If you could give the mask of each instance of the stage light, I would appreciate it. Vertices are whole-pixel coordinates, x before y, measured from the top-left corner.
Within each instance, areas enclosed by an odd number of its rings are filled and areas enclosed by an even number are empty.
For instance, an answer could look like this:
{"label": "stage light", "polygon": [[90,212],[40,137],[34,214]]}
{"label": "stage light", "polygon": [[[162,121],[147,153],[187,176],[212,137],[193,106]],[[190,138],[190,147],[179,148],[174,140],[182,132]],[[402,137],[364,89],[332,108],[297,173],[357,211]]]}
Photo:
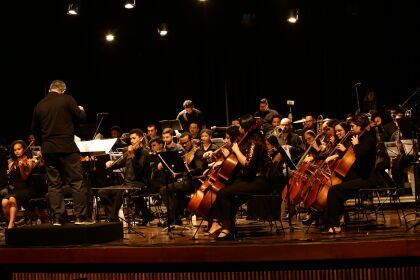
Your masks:
{"label": "stage light", "polygon": [[167,25],[166,23],[163,23],[159,25],[158,30],[158,34],[163,37],[167,35],[168,34],[168,30]]}
{"label": "stage light", "polygon": [[107,35],[106,33],[105,39],[109,42],[111,42],[115,40],[115,35],[112,33],[108,33]]}
{"label": "stage light", "polygon": [[70,15],[74,16],[75,15],[79,15],[79,8],[80,8],[78,4],[72,3],[68,6],[67,14]]}
{"label": "stage light", "polygon": [[288,22],[293,24],[297,22],[299,18],[298,11],[297,9],[290,9],[288,14],[288,18],[287,20]]}
{"label": "stage light", "polygon": [[135,0],[126,0],[124,6],[126,9],[133,9],[135,6],[136,5]]}

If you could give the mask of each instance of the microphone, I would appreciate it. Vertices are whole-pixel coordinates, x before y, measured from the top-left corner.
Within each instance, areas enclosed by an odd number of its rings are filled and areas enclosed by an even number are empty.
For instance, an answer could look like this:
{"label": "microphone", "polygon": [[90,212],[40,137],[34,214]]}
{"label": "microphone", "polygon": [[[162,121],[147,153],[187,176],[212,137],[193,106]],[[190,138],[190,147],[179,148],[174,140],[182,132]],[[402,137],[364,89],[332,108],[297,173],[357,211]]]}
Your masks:
{"label": "microphone", "polygon": [[361,84],[361,82],[357,82],[352,86],[355,87],[362,85]]}
{"label": "microphone", "polygon": [[109,112],[101,112],[96,114],[99,116],[104,116],[109,115]]}

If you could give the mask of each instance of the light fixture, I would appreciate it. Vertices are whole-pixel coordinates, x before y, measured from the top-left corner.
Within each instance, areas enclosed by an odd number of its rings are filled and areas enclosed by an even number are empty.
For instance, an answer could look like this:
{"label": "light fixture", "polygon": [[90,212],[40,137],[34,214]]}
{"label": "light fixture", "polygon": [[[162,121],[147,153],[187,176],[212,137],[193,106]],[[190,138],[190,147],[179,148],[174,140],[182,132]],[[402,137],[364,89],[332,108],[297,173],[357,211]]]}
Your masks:
{"label": "light fixture", "polygon": [[111,42],[115,40],[115,35],[112,33],[107,33],[105,37],[106,41]]}
{"label": "light fixture", "polygon": [[158,28],[158,34],[163,37],[167,35],[168,34],[168,30],[167,25],[166,23],[161,23]]}
{"label": "light fixture", "polygon": [[297,22],[299,18],[298,11],[297,9],[290,9],[288,13],[288,17],[287,20],[288,22],[293,24]]}
{"label": "light fixture", "polygon": [[74,15],[79,15],[79,4],[71,3],[70,3],[68,7],[67,14],[69,15],[76,16]]}
{"label": "light fixture", "polygon": [[126,0],[124,6],[126,9],[133,9],[135,6],[136,5],[135,0]]}

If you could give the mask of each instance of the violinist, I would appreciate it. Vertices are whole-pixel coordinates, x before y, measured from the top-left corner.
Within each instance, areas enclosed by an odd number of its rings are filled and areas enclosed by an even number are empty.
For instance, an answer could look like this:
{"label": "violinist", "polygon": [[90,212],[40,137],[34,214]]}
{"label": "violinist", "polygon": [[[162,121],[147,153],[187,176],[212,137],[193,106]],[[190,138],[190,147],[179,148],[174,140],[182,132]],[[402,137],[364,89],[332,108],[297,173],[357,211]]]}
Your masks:
{"label": "violinist", "polygon": [[201,143],[197,151],[198,154],[202,156],[201,157],[207,152],[209,152],[214,151],[218,149],[218,147],[215,143],[214,145],[211,140],[212,136],[212,130],[207,129],[203,129],[200,131],[200,135]]}
{"label": "violinist", "polygon": [[[369,133],[365,133],[366,128],[368,127],[370,122],[366,114],[359,113],[354,116],[350,123],[352,137],[351,138],[351,146],[354,152],[355,160],[348,171],[342,183],[332,186],[328,192],[325,211],[325,220],[330,226],[327,233],[331,234],[340,233],[342,229],[340,225],[340,215],[344,214],[344,203],[347,199],[356,197],[359,189],[371,187],[375,185],[372,179],[373,172],[375,164],[376,150],[376,138]],[[347,152],[351,147],[338,147],[344,153],[341,160],[345,160],[348,155]]]}
{"label": "violinist", "polygon": [[235,141],[233,144],[231,150],[237,158],[238,162],[239,172],[234,181],[218,191],[212,214],[213,222],[208,234],[213,235],[220,231],[219,235],[216,238],[216,240],[225,240],[234,238],[236,212],[240,205],[246,201],[246,197],[252,194],[265,193],[270,192],[270,185],[266,177],[268,166],[271,162],[266,149],[265,142],[259,130],[249,131],[249,130],[255,123],[255,119],[250,113],[240,118],[240,123],[239,132],[243,138],[247,130],[248,134],[246,138],[242,139],[240,147]]}
{"label": "violinist", "polygon": [[29,182],[32,170],[36,163],[31,159],[25,142],[21,140],[16,140],[11,145],[11,158],[12,160],[9,165],[7,173],[9,177],[9,181],[8,192],[2,200],[2,208],[4,216],[9,220],[7,229],[14,228],[15,224],[15,221],[18,209],[18,205],[21,205],[28,201],[34,193]]}
{"label": "violinist", "polygon": [[[124,180],[124,185],[135,190],[138,193],[142,194],[146,192],[146,187],[149,179],[150,159],[149,151],[145,147],[145,141],[143,131],[137,127],[129,131],[131,145],[127,147],[122,158],[115,161],[110,161],[106,162],[106,167],[112,169],[125,167]],[[99,195],[105,207],[105,209],[110,221],[118,221],[118,212],[122,204],[123,189],[122,191],[119,185],[117,190],[108,189],[99,191]],[[134,210],[136,214],[141,212],[143,216],[142,225],[145,225],[153,219],[151,213],[142,197],[141,197],[134,200],[135,209]]]}
{"label": "violinist", "polygon": [[[203,157],[198,154],[198,148],[194,143],[192,138],[189,132],[183,132],[179,138],[179,142],[185,150],[183,157],[188,170],[188,173],[179,178],[175,182],[171,182],[166,186],[161,186],[160,191],[161,196],[164,203],[169,203],[168,221],[168,225],[182,225],[182,216],[187,203],[186,195],[193,192],[199,185],[199,181],[193,177],[203,174],[202,173],[206,168],[206,163],[203,159]],[[158,169],[163,170],[162,164],[158,164]]]}

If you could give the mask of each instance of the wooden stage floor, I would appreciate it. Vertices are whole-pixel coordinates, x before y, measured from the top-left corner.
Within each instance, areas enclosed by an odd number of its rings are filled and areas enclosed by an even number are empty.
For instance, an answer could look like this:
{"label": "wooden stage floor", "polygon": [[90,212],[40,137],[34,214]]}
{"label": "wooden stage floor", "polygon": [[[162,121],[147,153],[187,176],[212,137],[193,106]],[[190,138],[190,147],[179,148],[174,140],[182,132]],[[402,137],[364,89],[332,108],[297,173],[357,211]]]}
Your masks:
{"label": "wooden stage floor", "polygon": [[[204,235],[201,229],[205,226],[204,222],[195,239],[192,239],[198,224],[191,226],[186,219],[183,227],[176,227],[168,234],[167,229],[157,226],[157,219],[147,226],[136,226],[129,231],[124,227],[124,239],[100,244],[71,246],[15,247],[6,246],[3,234],[0,241],[0,264],[48,264],[52,263],[61,264],[111,264],[141,263],[145,264],[172,263],[266,262],[299,261],[344,260],[353,259],[400,258],[420,257],[420,226],[407,231],[404,222],[401,226],[395,210],[385,210],[385,223],[380,215],[376,221],[374,215],[369,216],[370,222],[357,223],[351,222],[342,233],[334,235],[326,235],[321,233],[320,229],[313,227],[306,234],[307,227],[300,224],[299,220],[295,217],[292,224],[293,229],[289,228],[288,222],[281,223],[277,221],[278,230],[265,221],[238,219],[238,233],[236,239],[227,241],[216,241],[212,238]],[[407,218],[412,220],[415,216]],[[411,211],[407,208],[406,213]]]}

